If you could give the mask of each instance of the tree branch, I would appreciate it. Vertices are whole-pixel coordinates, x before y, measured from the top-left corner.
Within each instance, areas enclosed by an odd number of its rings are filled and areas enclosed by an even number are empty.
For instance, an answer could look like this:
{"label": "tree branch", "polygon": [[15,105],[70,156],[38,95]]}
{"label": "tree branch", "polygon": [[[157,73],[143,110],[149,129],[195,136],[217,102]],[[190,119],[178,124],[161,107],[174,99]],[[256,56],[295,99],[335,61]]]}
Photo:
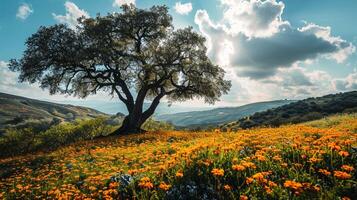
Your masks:
{"label": "tree branch", "polygon": [[155,111],[155,110],[159,104],[162,97],[163,98],[166,94],[166,93],[164,89],[164,88],[159,89],[161,90],[159,94],[155,97],[150,106],[144,113],[143,111],[143,117],[142,117],[144,121],[150,117]]}

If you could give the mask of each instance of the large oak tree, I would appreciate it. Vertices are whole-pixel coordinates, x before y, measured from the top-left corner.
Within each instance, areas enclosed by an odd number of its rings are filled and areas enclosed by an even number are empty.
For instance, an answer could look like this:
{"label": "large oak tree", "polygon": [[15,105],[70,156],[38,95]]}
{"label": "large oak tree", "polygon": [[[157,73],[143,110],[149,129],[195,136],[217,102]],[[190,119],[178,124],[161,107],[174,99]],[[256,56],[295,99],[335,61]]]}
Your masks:
{"label": "large oak tree", "polygon": [[[227,93],[231,85],[229,81],[224,80],[224,70],[210,61],[206,54],[205,38],[195,32],[190,28],[174,30],[171,17],[166,6],[154,6],[149,9],[139,9],[132,5],[122,6],[122,12],[86,19],[82,18],[78,20],[79,24],[74,31],[64,24],[42,27],[26,41],[26,49],[21,59],[14,59],[10,61],[10,69],[20,72],[19,80],[23,82],[27,81],[31,83],[39,82],[41,87],[49,90],[50,94],[60,93],[78,96],[84,98],[101,90],[109,92],[112,96],[116,96],[125,104],[129,114],[125,118],[121,127],[116,132],[117,134],[141,131],[141,126],[154,112],[163,96],[172,102],[196,98],[202,98],[209,103],[214,103],[223,94]],[[150,100],[151,104],[147,109],[142,108],[145,100]]]}

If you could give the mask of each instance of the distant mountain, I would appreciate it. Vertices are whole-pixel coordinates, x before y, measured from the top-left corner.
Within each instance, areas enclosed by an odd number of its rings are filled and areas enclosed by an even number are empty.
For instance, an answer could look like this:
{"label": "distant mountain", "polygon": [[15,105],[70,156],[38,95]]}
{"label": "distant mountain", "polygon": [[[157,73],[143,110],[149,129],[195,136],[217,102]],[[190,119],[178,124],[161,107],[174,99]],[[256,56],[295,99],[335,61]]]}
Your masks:
{"label": "distant mountain", "polygon": [[[125,104],[118,100],[107,101],[93,100],[72,100],[68,101],[55,101],[58,103],[69,103],[73,105],[83,106],[92,108],[107,114],[115,114],[119,112],[122,113],[127,114],[127,109],[125,105]],[[197,111],[208,110],[212,109],[207,106],[201,107],[193,107],[195,108],[185,106],[178,103],[175,103],[169,106],[170,105],[166,102],[161,102],[158,106],[156,110],[154,115],[174,114],[180,112],[185,112],[192,111],[193,109]],[[148,103],[144,103],[144,104],[143,108],[146,109],[152,104]]]}
{"label": "distant mountain", "polygon": [[7,125],[14,125],[22,123],[32,120],[45,120],[68,121],[72,121],[78,119],[93,118],[106,115],[106,114],[90,108],[85,107],[61,104],[48,102],[17,96],[4,93],[0,93],[0,129]]}
{"label": "distant mountain", "polygon": [[237,107],[228,107],[212,109],[213,110],[199,111],[185,112],[173,114],[160,115],[155,117],[157,120],[170,122],[174,125],[178,127],[188,127],[192,128],[197,127],[202,127],[210,125],[218,125],[220,124],[234,121],[246,116],[251,115],[256,112],[258,112],[266,110],[287,104],[294,102],[296,102],[292,100],[279,100],[275,101],[271,101],[254,103],[241,106]]}
{"label": "distant mountain", "polygon": [[231,129],[250,128],[260,126],[278,126],[283,124],[296,123],[304,122],[313,120],[320,119],[326,116],[339,113],[350,113],[357,112],[357,91],[342,93],[332,94],[321,97],[314,98],[310,98],[286,105],[265,111],[256,113],[248,117],[243,118],[238,120],[234,122],[229,123],[219,126],[223,129]]}

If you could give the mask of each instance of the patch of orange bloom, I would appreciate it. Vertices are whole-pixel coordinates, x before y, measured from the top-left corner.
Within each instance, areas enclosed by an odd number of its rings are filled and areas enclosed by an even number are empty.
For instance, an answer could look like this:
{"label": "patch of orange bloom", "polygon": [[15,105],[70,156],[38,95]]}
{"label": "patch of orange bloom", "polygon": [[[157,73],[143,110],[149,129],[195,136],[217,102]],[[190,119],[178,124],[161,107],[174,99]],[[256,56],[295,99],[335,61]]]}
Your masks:
{"label": "patch of orange bloom", "polygon": [[[292,198],[289,194],[300,195],[315,195],[317,199],[325,197],[327,191],[344,191],[340,188],[352,189],[350,182],[356,182],[354,174],[357,164],[350,158],[355,158],[355,153],[353,149],[357,144],[357,119],[353,118],[345,118],[338,124],[329,127],[325,124],[307,124],[289,125],[276,128],[262,128],[225,132],[220,131],[196,132],[183,131],[153,132],[117,137],[111,137],[80,142],[60,148],[54,151],[0,159],[0,170],[9,173],[4,177],[0,172],[0,199],[120,199],[123,191],[133,192],[126,195],[134,195],[138,199],[149,199],[153,197],[164,199],[165,195],[178,188],[186,188],[196,177],[200,177],[204,180],[208,187],[213,188],[216,193],[222,195],[221,199],[229,199],[233,194],[236,199],[248,200],[248,198],[256,199],[260,197],[272,198],[282,195],[282,199]],[[333,199],[348,199],[348,193],[329,193]],[[122,179],[127,180],[130,184],[122,183]]]}
{"label": "patch of orange bloom", "polygon": [[159,188],[165,191],[169,190],[171,187],[171,185],[169,184],[167,184],[163,182],[161,182],[159,186]]}
{"label": "patch of orange bloom", "polygon": [[343,169],[344,171],[351,172],[354,170],[354,167],[347,165],[343,165],[342,164],[341,169]]}
{"label": "patch of orange bloom", "polygon": [[183,177],[183,173],[181,172],[177,172],[176,175],[176,177],[180,178]]}
{"label": "patch of orange bloom", "polygon": [[345,172],[341,171],[334,171],[334,176],[339,179],[343,180],[346,179],[350,179],[352,176],[349,174]]}
{"label": "patch of orange bloom", "polygon": [[220,176],[224,176],[224,170],[223,169],[219,169],[216,168],[212,169],[211,173],[215,176],[222,177]]}
{"label": "patch of orange bloom", "polygon": [[232,169],[236,171],[241,171],[245,170],[245,167],[242,165],[234,165],[233,164]]}
{"label": "patch of orange bloom", "polygon": [[142,177],[144,178],[141,178],[139,184],[138,183],[139,187],[146,189],[152,189],[154,187],[152,182],[151,182],[150,178],[146,177]]}
{"label": "patch of orange bloom", "polygon": [[326,176],[332,175],[331,174],[331,172],[327,171],[329,170],[323,169],[319,169],[319,171],[320,173],[325,175]]}
{"label": "patch of orange bloom", "polygon": [[229,191],[233,189],[232,188],[230,185],[226,184],[227,185],[223,185],[225,186],[223,187],[225,191]]}

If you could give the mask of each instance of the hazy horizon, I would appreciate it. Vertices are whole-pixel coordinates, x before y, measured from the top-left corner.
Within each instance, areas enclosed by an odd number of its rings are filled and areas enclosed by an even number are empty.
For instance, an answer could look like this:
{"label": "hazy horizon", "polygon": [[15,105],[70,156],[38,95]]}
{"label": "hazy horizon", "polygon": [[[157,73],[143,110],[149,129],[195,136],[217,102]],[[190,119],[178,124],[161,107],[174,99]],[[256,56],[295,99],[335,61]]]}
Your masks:
{"label": "hazy horizon", "polygon": [[[16,95],[27,98],[55,103],[64,104],[68,104],[76,106],[81,106],[91,108],[107,114],[113,115],[119,113],[127,114],[127,109],[123,103],[118,100],[112,99],[112,101],[90,100],[85,99],[65,100],[57,100],[42,98],[34,98],[26,96]],[[219,108],[233,107],[237,107],[256,103],[265,102],[267,101],[261,101],[257,102],[253,102],[245,104],[238,105],[232,106],[221,106],[205,104],[204,106],[187,107],[181,104],[177,103],[170,105],[166,102],[162,102],[158,107],[156,112],[153,116],[161,115],[181,113],[196,111],[205,111],[214,109]],[[275,100],[270,101],[292,100],[290,99],[277,99]],[[144,106],[148,106],[150,102],[146,102]],[[17,95],[15,94],[6,93],[6,94]],[[294,100],[299,100],[298,98]]]}

